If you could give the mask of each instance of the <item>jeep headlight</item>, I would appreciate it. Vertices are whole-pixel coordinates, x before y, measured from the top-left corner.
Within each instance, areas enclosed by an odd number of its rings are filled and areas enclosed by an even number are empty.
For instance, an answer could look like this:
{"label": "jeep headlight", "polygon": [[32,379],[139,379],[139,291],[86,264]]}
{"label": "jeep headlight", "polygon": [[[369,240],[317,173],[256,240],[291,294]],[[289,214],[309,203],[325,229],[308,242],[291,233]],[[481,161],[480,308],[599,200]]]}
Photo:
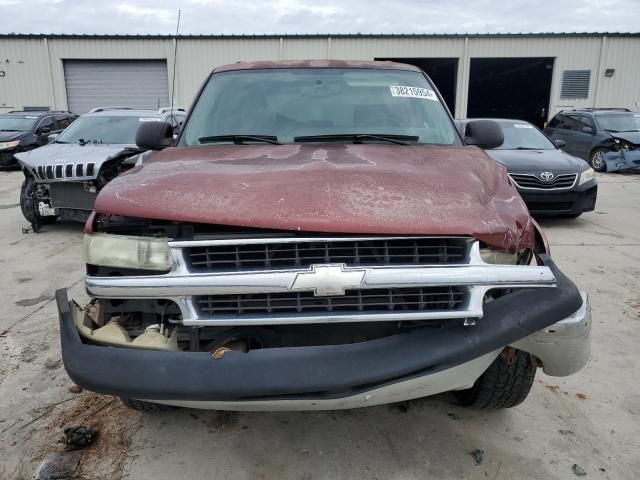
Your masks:
{"label": "jeep headlight", "polygon": [[579,185],[581,185],[595,179],[595,173],[593,169],[589,168],[580,173]]}
{"label": "jeep headlight", "polygon": [[105,234],[85,234],[83,242],[83,255],[86,263],[101,266],[166,271],[171,269],[172,264],[171,259],[170,248],[166,239]]}
{"label": "jeep headlight", "polygon": [[20,142],[20,140],[14,140],[16,141],[2,142],[0,144],[0,150],[3,150],[13,148],[18,146]]}
{"label": "jeep headlight", "polygon": [[511,253],[497,250],[490,248],[480,248],[480,255],[482,259],[485,263],[492,264],[502,264],[513,265],[517,264],[518,256],[516,253]]}

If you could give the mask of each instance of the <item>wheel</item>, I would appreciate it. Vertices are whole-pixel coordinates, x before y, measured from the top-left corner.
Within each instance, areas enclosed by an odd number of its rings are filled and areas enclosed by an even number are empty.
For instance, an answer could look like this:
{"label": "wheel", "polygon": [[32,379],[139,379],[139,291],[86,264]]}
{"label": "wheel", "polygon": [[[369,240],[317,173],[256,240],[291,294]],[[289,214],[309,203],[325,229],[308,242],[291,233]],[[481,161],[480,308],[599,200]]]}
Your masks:
{"label": "wheel", "polygon": [[35,182],[34,178],[27,175],[21,187],[20,202],[21,209],[24,217],[32,226],[37,227],[55,222],[57,218],[56,216],[40,216],[37,206],[37,200],[35,194]]}
{"label": "wheel", "polygon": [[481,409],[496,409],[513,407],[523,402],[529,394],[535,377],[536,369],[533,359],[530,354],[508,347],[500,354],[470,389],[455,392],[458,398],[463,405]]}
{"label": "wheel", "polygon": [[120,399],[123,404],[129,408],[138,411],[146,413],[156,413],[170,411],[175,409],[175,407],[167,405],[154,403],[145,401],[128,398],[121,398]]}
{"label": "wheel", "polygon": [[604,156],[609,150],[602,148],[595,148],[591,153],[589,159],[589,163],[593,169],[597,172],[606,172],[607,170],[606,164],[604,160]]}

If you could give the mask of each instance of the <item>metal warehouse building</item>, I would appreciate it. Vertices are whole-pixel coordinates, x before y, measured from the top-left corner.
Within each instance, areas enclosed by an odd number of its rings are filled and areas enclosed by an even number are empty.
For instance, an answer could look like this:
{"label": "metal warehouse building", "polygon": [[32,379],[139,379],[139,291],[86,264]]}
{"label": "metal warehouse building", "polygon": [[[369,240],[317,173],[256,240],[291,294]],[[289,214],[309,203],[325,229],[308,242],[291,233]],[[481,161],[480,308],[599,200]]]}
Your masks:
{"label": "metal warehouse building", "polygon": [[12,34],[0,35],[0,111],[46,108],[84,113],[93,107],[111,105],[138,107],[168,106],[174,65],[174,51],[177,43],[175,105],[188,107],[201,84],[213,67],[242,60],[332,59],[395,60],[414,64],[422,68],[432,77],[456,117],[499,116],[521,118],[540,124],[559,109],[574,107],[624,107],[640,110],[640,33],[568,34],[387,35],[183,36],[45,35]]}

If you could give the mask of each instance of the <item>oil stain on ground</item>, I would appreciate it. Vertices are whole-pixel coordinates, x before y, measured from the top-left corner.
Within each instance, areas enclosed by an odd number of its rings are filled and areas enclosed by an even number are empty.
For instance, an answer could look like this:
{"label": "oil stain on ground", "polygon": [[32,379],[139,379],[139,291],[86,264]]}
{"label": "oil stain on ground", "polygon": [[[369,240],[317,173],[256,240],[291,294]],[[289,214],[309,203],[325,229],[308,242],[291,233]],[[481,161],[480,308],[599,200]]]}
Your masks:
{"label": "oil stain on ground", "polygon": [[39,304],[40,303],[47,301],[51,299],[49,296],[42,295],[34,298],[23,299],[15,302],[16,305],[23,307],[27,307]]}

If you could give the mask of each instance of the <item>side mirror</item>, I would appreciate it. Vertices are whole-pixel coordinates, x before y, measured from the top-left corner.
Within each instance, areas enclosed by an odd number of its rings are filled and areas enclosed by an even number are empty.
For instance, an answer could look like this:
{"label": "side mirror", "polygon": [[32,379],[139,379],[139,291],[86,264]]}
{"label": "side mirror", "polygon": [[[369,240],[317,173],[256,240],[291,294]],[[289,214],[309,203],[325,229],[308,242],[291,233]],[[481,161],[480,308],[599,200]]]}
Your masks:
{"label": "side mirror", "polygon": [[54,134],[52,134],[48,135],[47,139],[49,143],[51,143],[60,135],[56,133]]}
{"label": "side mirror", "polygon": [[566,142],[565,141],[560,139],[556,139],[555,141],[554,139],[554,144],[559,148],[563,148],[566,146]]}
{"label": "side mirror", "polygon": [[502,145],[504,141],[504,135],[501,127],[497,122],[490,120],[471,120],[466,124],[464,139],[466,144],[471,145],[475,145],[484,149],[490,149],[498,147]]}
{"label": "side mirror", "polygon": [[593,134],[594,132],[593,128],[589,126],[583,126],[582,128],[582,132],[584,133]]}
{"label": "side mirror", "polygon": [[51,128],[46,126],[41,128],[40,127],[39,133],[42,134],[47,134],[51,132]]}
{"label": "side mirror", "polygon": [[138,129],[136,136],[136,143],[139,148],[143,150],[160,150],[171,145],[173,141],[173,133],[171,123],[154,121],[152,122],[144,122]]}

